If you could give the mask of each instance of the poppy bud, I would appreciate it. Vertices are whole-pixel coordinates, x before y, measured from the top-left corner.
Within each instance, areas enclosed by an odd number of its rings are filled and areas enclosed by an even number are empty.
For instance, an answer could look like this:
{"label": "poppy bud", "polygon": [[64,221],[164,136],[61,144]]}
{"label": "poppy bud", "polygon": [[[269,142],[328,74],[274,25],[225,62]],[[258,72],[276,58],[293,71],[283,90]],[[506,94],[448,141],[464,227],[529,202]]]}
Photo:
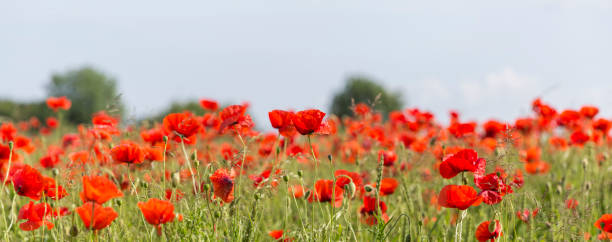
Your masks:
{"label": "poppy bud", "polygon": [[197,151],[194,151],[191,155],[191,157],[190,157],[192,161],[196,161],[197,159]]}
{"label": "poppy bud", "polygon": [[288,182],[289,181],[289,177],[287,175],[283,175],[282,177],[283,181]]}
{"label": "poppy bud", "polygon": [[328,161],[329,159],[330,163],[334,160],[332,160],[332,156],[330,153],[328,156]]}
{"label": "poppy bud", "polygon": [[352,198],[354,197],[356,191],[356,187],[354,183],[352,182],[350,182],[344,186],[344,189],[349,192],[349,197]]}
{"label": "poppy bud", "polygon": [[276,147],[276,155],[278,156],[280,153],[280,147]]}
{"label": "poppy bud", "polygon": [[563,189],[562,188],[560,185],[557,185],[556,188],[557,195],[558,193],[559,195],[562,194]]}
{"label": "poppy bud", "polygon": [[147,183],[144,181],[139,181],[140,188],[141,187],[146,189],[147,187],[148,189],[148,183]]}
{"label": "poppy bud", "polygon": [[203,188],[205,192],[209,191],[210,189],[210,184],[205,184]]}
{"label": "poppy bud", "polygon": [[411,241],[411,237],[410,234],[407,234],[404,241],[409,242]]}
{"label": "poppy bud", "polygon": [[260,199],[261,197],[262,196],[258,193],[254,193],[254,198],[256,201]]}
{"label": "poppy bud", "polygon": [[180,178],[180,174],[177,172],[176,172],[172,174],[172,185],[175,189],[179,184],[181,179]]}
{"label": "poppy bud", "polygon": [[200,165],[200,161],[198,160],[194,160],[194,166],[196,170],[198,169]]}
{"label": "poppy bud", "polygon": [[79,232],[77,227],[76,225],[72,225],[70,228],[69,233],[70,236],[75,237],[77,236]]}
{"label": "poppy bud", "polygon": [[300,178],[304,177],[303,176],[303,171],[302,170],[298,170],[298,172],[297,173]]}
{"label": "poppy bud", "polygon": [[115,205],[117,206],[121,206],[122,204],[122,200],[118,199],[114,200]]}
{"label": "poppy bud", "polygon": [[166,143],[168,142],[168,136],[163,136],[163,140],[165,144]]}
{"label": "poppy bud", "polygon": [[586,169],[588,165],[588,161],[587,158],[584,158],[582,161],[582,162],[583,169],[587,170]]}
{"label": "poppy bud", "polygon": [[214,213],[214,217],[217,218],[221,217],[220,216],[220,212],[219,211],[215,211]]}
{"label": "poppy bud", "polygon": [[309,191],[308,189],[305,193],[304,198],[306,198],[310,197],[311,193],[310,189]]}
{"label": "poppy bud", "polygon": [[14,142],[13,141],[9,141],[8,145],[10,150],[13,150],[14,144]]}
{"label": "poppy bud", "polygon": [[53,177],[57,177],[59,174],[59,170],[56,168],[55,167],[52,171],[52,173]]}
{"label": "poppy bud", "polygon": [[591,189],[592,186],[590,182],[586,182],[585,186],[585,190],[587,191]]}
{"label": "poppy bud", "polygon": [[364,188],[365,191],[367,192],[371,192],[376,189],[374,188],[370,185],[365,185]]}

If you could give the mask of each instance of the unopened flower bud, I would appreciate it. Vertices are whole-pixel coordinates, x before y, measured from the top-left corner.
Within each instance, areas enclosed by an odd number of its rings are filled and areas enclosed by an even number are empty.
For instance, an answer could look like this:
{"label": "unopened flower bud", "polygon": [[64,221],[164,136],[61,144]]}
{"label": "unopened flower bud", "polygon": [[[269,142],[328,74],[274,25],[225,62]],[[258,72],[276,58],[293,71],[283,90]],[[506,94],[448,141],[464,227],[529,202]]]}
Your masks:
{"label": "unopened flower bud", "polygon": [[168,136],[163,136],[163,140],[165,144],[166,143],[168,142]]}
{"label": "unopened flower bud", "polygon": [[585,190],[587,190],[587,191],[591,189],[592,188],[592,184],[590,182],[586,182],[585,186]]}
{"label": "unopened flower bud", "polygon": [[300,178],[304,177],[303,176],[303,171],[302,170],[298,170],[297,173]]}
{"label": "unopened flower bud", "polygon": [[59,174],[59,169],[55,168],[52,170],[52,173],[53,177],[57,177]]}
{"label": "unopened flower bud", "polygon": [[190,157],[192,161],[196,161],[197,159],[197,151],[194,151],[191,155]]}
{"label": "unopened flower bud", "polygon": [[216,211],[213,213],[215,218],[219,218],[221,216],[219,211]]}
{"label": "unopened flower bud", "polygon": [[305,193],[304,199],[305,198],[306,198],[310,197],[311,193],[310,189],[309,191],[308,189]]}
{"label": "unopened flower bud", "polygon": [[289,181],[289,177],[287,175],[283,175],[282,177],[283,181],[288,182]]}
{"label": "unopened flower bud", "polygon": [[115,205],[117,206],[121,206],[122,204],[122,200],[121,199],[118,199],[114,200]]}
{"label": "unopened flower bud", "polygon": [[210,190],[210,184],[205,184],[203,187],[204,192],[206,192]]}
{"label": "unopened flower bud", "polygon": [[175,188],[179,185],[181,180],[180,175],[178,172],[174,172],[173,174],[172,172],[172,186]]}
{"label": "unopened flower bud", "polygon": [[70,227],[69,234],[71,237],[75,237],[77,236],[79,232],[77,226],[75,225],[73,225]]}
{"label": "unopened flower bud", "polygon": [[14,146],[14,142],[13,141],[9,141],[8,145],[10,150],[12,150]]}
{"label": "unopened flower bud", "polygon": [[376,189],[370,185],[365,185],[364,188],[365,191],[367,192],[371,192]]}
{"label": "unopened flower bud", "polygon": [[354,183],[352,182],[350,182],[344,186],[344,189],[349,192],[350,199],[351,198],[353,198],[355,194],[356,190],[356,187]]}

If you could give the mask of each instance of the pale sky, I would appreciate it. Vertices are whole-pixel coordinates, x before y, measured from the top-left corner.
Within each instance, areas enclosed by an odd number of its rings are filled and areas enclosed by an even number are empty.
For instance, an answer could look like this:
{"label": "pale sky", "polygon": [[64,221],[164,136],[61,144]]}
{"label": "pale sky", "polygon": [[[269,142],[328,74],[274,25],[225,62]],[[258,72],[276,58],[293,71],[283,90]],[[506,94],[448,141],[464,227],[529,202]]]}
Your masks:
{"label": "pale sky", "polygon": [[558,108],[577,108],[584,104],[598,105],[608,118],[612,115],[612,50],[612,0],[448,1],[370,1],[348,0],[294,1],[110,1],[25,1],[10,0],[0,2],[0,96],[26,100],[43,99],[51,74],[90,64],[115,77],[131,115],[140,116],[154,113],[165,107],[173,100],[207,97],[226,103],[251,102],[253,115],[261,128],[268,127],[267,112],[274,109],[328,108],[333,94],[341,88],[347,76],[361,73],[381,81],[388,88],[401,91],[408,106],[432,111],[445,121],[449,109],[459,110],[466,119],[484,120],[490,118],[508,120],[527,113],[531,99],[539,95]]}

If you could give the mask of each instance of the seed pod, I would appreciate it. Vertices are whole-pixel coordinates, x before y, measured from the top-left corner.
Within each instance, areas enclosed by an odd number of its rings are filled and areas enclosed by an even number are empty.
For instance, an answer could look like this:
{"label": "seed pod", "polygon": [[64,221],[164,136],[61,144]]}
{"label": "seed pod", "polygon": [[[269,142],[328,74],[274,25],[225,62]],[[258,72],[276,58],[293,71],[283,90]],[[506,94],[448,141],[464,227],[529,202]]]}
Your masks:
{"label": "seed pod", "polygon": [[10,150],[13,150],[14,144],[14,142],[13,141],[9,141],[8,145]]}
{"label": "seed pod", "polygon": [[172,186],[175,188],[179,185],[181,180],[180,175],[178,172],[174,172],[173,174],[172,172]]}
{"label": "seed pod", "polygon": [[59,169],[55,168],[52,170],[52,173],[53,177],[57,177],[59,174]]}
{"label": "seed pod", "polygon": [[191,155],[190,157],[192,161],[196,161],[197,159],[197,151],[194,151]]}
{"label": "seed pod", "polygon": [[75,225],[73,225],[70,227],[69,234],[71,237],[75,237],[77,236],[79,232],[77,226]]}
{"label": "seed pod", "polygon": [[304,199],[305,198],[309,198],[311,194],[311,191],[309,190],[308,189],[305,193]]}

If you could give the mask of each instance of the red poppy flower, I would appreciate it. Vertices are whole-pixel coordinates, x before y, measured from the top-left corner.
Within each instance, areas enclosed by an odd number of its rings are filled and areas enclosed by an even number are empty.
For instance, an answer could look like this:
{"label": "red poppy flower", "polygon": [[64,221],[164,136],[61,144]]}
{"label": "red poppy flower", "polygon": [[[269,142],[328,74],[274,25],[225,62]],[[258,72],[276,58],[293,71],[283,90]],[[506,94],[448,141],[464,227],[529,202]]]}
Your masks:
{"label": "red poppy flower", "polygon": [[214,193],[215,196],[223,200],[224,202],[229,203],[233,201],[234,197],[234,176],[229,170],[220,168],[216,170],[209,178],[213,185]]}
{"label": "red poppy flower", "polygon": [[516,214],[519,219],[526,223],[529,223],[530,219],[534,217],[538,214],[539,210],[538,208],[531,210],[530,212],[529,209],[525,209],[522,211],[517,211]]}
{"label": "red poppy flower", "polygon": [[484,203],[491,205],[501,202],[503,196],[507,193],[511,193],[513,192],[510,186],[505,184],[501,177],[498,176],[497,173],[492,173],[487,175],[475,174],[474,179],[476,186],[482,190],[479,194],[480,197],[482,197]]}
{"label": "red poppy flower", "polygon": [[387,209],[386,205],[383,201],[379,201],[379,205],[377,208],[376,203],[376,197],[368,196],[364,196],[363,200],[363,204],[360,208],[359,211],[362,216],[362,220],[369,225],[375,225],[378,223],[377,219],[376,214],[378,214],[378,207],[380,208],[381,216],[384,222],[388,222],[389,218],[386,213]]}
{"label": "red poppy flower", "polygon": [[61,96],[63,97],[51,97],[47,98],[46,103],[49,108],[53,109],[53,111],[58,111],[58,109],[68,110],[71,106],[71,101],[65,96]]}
{"label": "red poppy flower", "polygon": [[480,202],[480,198],[477,193],[475,189],[470,186],[464,185],[446,185],[440,192],[438,199],[438,204],[443,207],[452,208],[457,208],[461,210],[465,210],[471,206],[477,206]]}
{"label": "red poppy flower", "polygon": [[399,184],[399,183],[396,179],[392,178],[384,178],[381,180],[380,189],[380,194],[383,196],[393,194]]}
{"label": "red poppy flower", "polygon": [[215,111],[219,108],[218,102],[217,102],[213,100],[208,99],[200,99],[200,101],[199,102],[201,107],[206,110]]}
{"label": "red poppy flower", "polygon": [[221,111],[219,115],[221,120],[221,124],[219,128],[219,132],[224,132],[225,128],[230,127],[238,123],[245,118],[246,108],[245,106],[241,105],[230,105],[225,108]]}
{"label": "red poppy flower", "polygon": [[325,115],[325,113],[319,110],[314,109],[307,110],[301,111],[296,114],[293,119],[293,123],[299,133],[303,135],[309,135],[313,133],[318,130]]}
{"label": "red poppy flower", "polygon": [[342,187],[343,188],[352,181],[357,189],[360,190],[363,185],[362,180],[359,174],[355,172],[350,172],[345,170],[339,169],[340,170],[336,170],[334,174],[336,178],[336,183],[338,187]]}
{"label": "red poppy flower", "polygon": [[16,136],[14,142],[15,140],[15,147],[24,151],[29,154],[30,154],[35,150],[35,146],[32,143],[30,139],[24,136]]}
{"label": "red poppy flower", "polygon": [[179,201],[184,197],[184,193],[181,190],[177,189],[166,189],[165,194],[165,198],[168,200],[172,200],[173,196],[174,197],[174,201]]}
{"label": "red poppy flower", "polygon": [[392,150],[380,150],[378,153],[378,160],[379,162],[382,158],[383,160],[383,165],[388,167],[389,166],[393,166],[396,160],[397,160],[397,156],[395,152]]}
{"label": "red poppy flower", "polygon": [[181,113],[173,113],[167,115],[163,120],[163,126],[165,130],[172,133],[176,135],[174,140],[180,143],[181,137],[186,138],[191,140],[195,134],[199,131],[200,127],[199,122],[191,114]]}
{"label": "red poppy flower", "polygon": [[4,123],[1,125],[0,126],[0,135],[2,136],[2,140],[5,141],[10,141],[14,140],[17,134],[17,130],[13,124],[14,123],[7,122],[9,123]]}
{"label": "red poppy flower", "polygon": [[454,135],[455,137],[460,138],[468,134],[473,134],[476,127],[476,123],[470,122],[472,123],[458,123],[458,122],[450,125],[448,129],[450,133]]}
{"label": "red poppy flower", "polygon": [[104,176],[83,176],[82,179],[83,186],[83,190],[80,194],[81,200],[84,202],[88,202],[92,201],[98,204],[102,204],[113,198],[124,196],[122,193],[113,182]]}
{"label": "red poppy flower", "polygon": [[291,238],[283,238],[284,232],[283,230],[273,230],[268,232],[268,235],[274,239],[275,240],[277,241],[290,242],[294,240]]}
{"label": "red poppy flower", "polygon": [[294,198],[298,199],[303,197],[305,193],[305,188],[299,185],[294,185],[294,186],[288,188],[290,194],[292,194]]}
{"label": "red poppy flower", "polygon": [[19,153],[15,152],[15,148],[11,153],[11,150],[9,146],[0,144],[0,164],[7,162],[8,162],[9,158],[11,158],[12,162],[16,162],[21,161],[21,155],[20,157]]}
{"label": "red poppy flower", "polygon": [[43,190],[45,195],[50,198],[54,200],[59,200],[68,195],[67,191],[60,185],[57,185],[54,179],[49,177],[44,177],[43,175],[43,183],[44,181]]}
{"label": "red poppy flower", "polygon": [[140,134],[142,139],[146,142],[151,143],[149,144],[163,143],[163,138],[165,135],[162,129],[160,128],[152,128],[154,129],[147,130],[143,130]]}
{"label": "red poppy flower", "polygon": [[594,224],[594,226],[601,230],[602,232],[611,233],[612,233],[612,214],[603,214]]}
{"label": "red poppy flower", "polygon": [[175,216],[174,211],[174,205],[167,201],[161,200],[156,198],[152,198],[145,202],[139,202],[137,204],[141,211],[147,222],[155,227],[159,236],[161,236],[161,225],[174,220]]}
{"label": "red poppy flower", "polygon": [[[113,221],[118,215],[112,207],[103,207],[96,203],[88,202],[75,209],[76,210],[84,224],[87,229],[100,230],[110,225]],[[92,216],[92,211],[93,213],[93,219]]]}
{"label": "red poppy flower", "polygon": [[579,111],[581,115],[589,119],[591,119],[596,116],[599,112],[599,110],[597,107],[593,106],[585,106],[581,107],[580,111]]}
{"label": "red poppy flower", "polygon": [[113,159],[117,162],[132,164],[138,164],[143,162],[145,157],[145,152],[141,149],[139,145],[129,141],[125,141],[111,149],[111,155]]}
{"label": "red poppy flower", "polygon": [[18,195],[25,196],[30,198],[34,200],[40,200],[42,193],[44,184],[42,175],[39,171],[33,168],[28,165],[26,165],[15,172],[12,177],[12,182],[15,190]]}
{"label": "red poppy flower", "polygon": [[533,162],[527,162],[525,165],[525,169],[527,173],[532,174],[543,174],[547,173],[550,169],[550,164],[544,161],[535,161]]}
{"label": "red poppy flower", "polygon": [[163,147],[154,146],[152,147],[147,147],[143,148],[143,152],[145,153],[145,159],[151,161],[163,161],[164,157],[163,156],[164,151]]}
{"label": "red poppy flower", "polygon": [[46,203],[41,203],[35,204],[31,201],[19,209],[18,220],[27,220],[19,225],[20,229],[26,231],[30,231],[35,230],[44,225],[49,229],[53,229],[54,224],[47,220],[49,218],[53,215],[53,211],[50,205]]}
{"label": "red poppy flower", "polygon": [[475,234],[478,241],[481,242],[488,241],[493,242],[499,237],[502,235],[501,229],[501,225],[498,220],[495,220],[495,226],[492,232],[490,229],[490,222],[492,221],[487,221],[483,222],[478,226]]}
{"label": "red poppy flower", "polygon": [[581,146],[585,144],[590,138],[588,135],[583,132],[579,130],[574,132],[573,132],[570,137],[571,143],[574,144]]}
{"label": "red poppy flower", "polygon": [[293,124],[293,119],[295,115],[293,112],[289,111],[277,110],[273,110],[268,113],[271,124],[273,128],[278,129],[280,134],[286,137],[291,137],[295,134],[296,130]]}
{"label": "red poppy flower", "polygon": [[52,130],[58,127],[59,126],[59,122],[56,118],[52,117],[48,117],[45,122],[47,126],[48,127]]}
{"label": "red poppy flower", "polygon": [[[343,188],[339,187],[335,185],[333,180],[317,180],[314,187],[315,187],[314,191],[309,198],[309,202],[317,201],[320,202],[330,202],[333,206],[338,207],[342,206],[343,192]],[[336,195],[331,195],[334,193]]]}
{"label": "red poppy flower", "polygon": [[575,209],[579,204],[579,202],[575,199],[567,199],[565,203],[566,203],[566,208],[569,209]]}
{"label": "red poppy flower", "polygon": [[467,171],[474,172],[477,168],[477,163],[485,161],[483,159],[479,161],[477,153],[473,150],[469,149],[464,149],[447,158],[441,163],[439,167],[439,171],[443,178],[449,179],[455,176],[461,172]]}

